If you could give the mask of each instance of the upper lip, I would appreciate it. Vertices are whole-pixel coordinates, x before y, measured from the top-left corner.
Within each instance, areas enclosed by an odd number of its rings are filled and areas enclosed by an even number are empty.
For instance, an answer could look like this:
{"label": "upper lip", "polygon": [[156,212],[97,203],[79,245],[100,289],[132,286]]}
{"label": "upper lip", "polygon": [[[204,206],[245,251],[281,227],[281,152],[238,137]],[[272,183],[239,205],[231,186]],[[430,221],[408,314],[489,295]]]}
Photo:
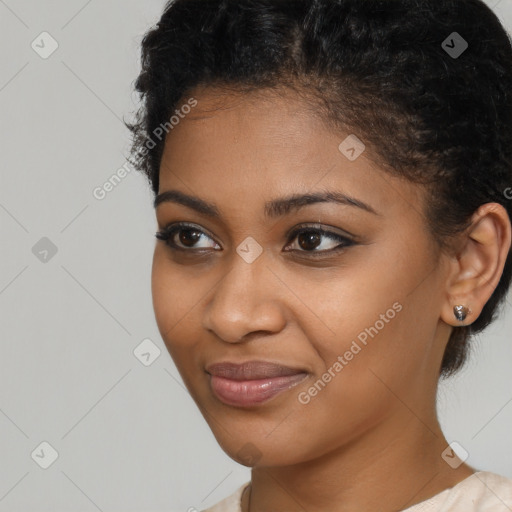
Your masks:
{"label": "upper lip", "polygon": [[254,360],[241,363],[235,363],[227,361],[212,364],[206,367],[206,372],[216,376],[227,378],[233,380],[243,380],[260,379],[287,376],[306,373],[304,369],[291,368],[281,364],[258,360]]}

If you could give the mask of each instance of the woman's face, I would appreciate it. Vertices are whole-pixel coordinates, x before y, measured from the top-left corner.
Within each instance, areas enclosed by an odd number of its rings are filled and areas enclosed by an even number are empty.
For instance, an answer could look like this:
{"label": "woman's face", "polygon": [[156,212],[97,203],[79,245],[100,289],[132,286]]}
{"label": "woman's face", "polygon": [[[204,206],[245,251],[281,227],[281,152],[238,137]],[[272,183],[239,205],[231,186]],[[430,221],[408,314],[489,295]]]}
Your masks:
{"label": "woman's face", "polygon": [[[290,92],[284,98],[264,93],[221,97],[206,88],[193,95],[198,104],[169,131],[161,165],[159,194],[175,191],[207,204],[210,210],[184,205],[167,193],[155,208],[159,230],[181,223],[188,224],[168,236],[177,249],[158,239],[155,248],[152,279],[154,309],[160,333],[188,389],[223,449],[234,459],[248,465],[286,465],[306,461],[356,442],[364,434],[399,435],[407,423],[419,416],[425,425],[435,418],[435,393],[440,362],[451,327],[440,320],[447,266],[443,255],[438,259],[424,221],[422,191],[417,186],[389,176],[367,160],[368,148],[360,154],[349,134],[330,130]],[[329,193],[340,200],[309,201],[314,195]],[[220,364],[259,362],[245,369]],[[292,196],[304,198],[287,204]],[[342,201],[343,194],[355,201]]]}

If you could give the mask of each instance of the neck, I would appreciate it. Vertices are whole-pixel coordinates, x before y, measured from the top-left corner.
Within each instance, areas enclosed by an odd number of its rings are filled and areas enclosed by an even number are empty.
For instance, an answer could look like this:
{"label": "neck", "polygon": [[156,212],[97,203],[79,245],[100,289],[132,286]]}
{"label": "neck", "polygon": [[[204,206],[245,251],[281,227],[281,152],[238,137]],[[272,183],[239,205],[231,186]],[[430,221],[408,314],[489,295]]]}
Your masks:
{"label": "neck", "polygon": [[403,406],[402,412],[391,420],[380,424],[349,443],[327,453],[315,459],[288,466],[252,468],[251,487],[244,496],[242,511],[246,512],[301,511],[307,510],[337,512],[367,510],[392,511],[403,510],[455,485],[476,471],[464,463],[454,470],[441,456],[448,445],[433,411],[430,422],[420,419]]}

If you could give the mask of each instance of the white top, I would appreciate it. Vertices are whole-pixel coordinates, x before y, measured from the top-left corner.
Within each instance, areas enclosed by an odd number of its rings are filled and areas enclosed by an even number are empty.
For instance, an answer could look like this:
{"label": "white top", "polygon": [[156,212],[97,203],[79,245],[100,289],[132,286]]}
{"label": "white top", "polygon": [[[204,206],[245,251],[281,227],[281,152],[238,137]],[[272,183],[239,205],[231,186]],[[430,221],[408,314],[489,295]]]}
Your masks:
{"label": "white top", "polygon": [[[406,509],[401,512],[512,512],[512,479],[487,471],[477,471],[451,488],[447,489],[428,499]],[[241,496],[249,481],[240,487],[232,494],[215,505],[200,512],[241,512]]]}

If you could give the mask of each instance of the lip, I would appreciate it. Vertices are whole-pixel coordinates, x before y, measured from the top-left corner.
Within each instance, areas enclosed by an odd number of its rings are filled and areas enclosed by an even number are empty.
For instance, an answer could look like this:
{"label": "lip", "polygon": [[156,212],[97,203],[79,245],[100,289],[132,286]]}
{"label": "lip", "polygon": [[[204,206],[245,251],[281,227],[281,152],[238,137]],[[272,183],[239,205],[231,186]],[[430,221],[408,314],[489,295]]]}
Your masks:
{"label": "lip", "polygon": [[206,371],[210,376],[210,387],[217,398],[225,404],[242,407],[250,407],[264,403],[301,382],[307,377],[308,373],[304,369],[291,368],[281,364],[264,361],[249,361],[241,363],[235,363],[226,361],[207,366]]}

